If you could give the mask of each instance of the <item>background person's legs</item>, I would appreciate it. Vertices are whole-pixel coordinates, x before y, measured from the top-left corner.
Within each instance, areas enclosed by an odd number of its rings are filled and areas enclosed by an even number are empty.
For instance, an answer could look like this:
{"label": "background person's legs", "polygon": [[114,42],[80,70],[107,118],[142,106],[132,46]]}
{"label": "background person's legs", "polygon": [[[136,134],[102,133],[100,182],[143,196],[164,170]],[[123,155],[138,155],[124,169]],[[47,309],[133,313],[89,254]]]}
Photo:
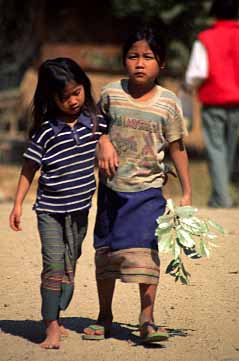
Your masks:
{"label": "background person's legs", "polygon": [[235,170],[239,171],[239,165],[238,167],[239,158],[239,154],[237,153],[239,137],[239,107],[235,108],[228,108],[226,111],[226,117],[227,127],[226,136],[227,146],[228,164],[228,168],[230,177],[231,177],[234,170],[235,162],[237,162],[237,169]]}
{"label": "background person's legs", "polygon": [[208,205],[212,207],[216,207],[227,208],[232,206],[232,201],[229,192],[229,161],[227,141],[226,137],[227,123],[226,117],[227,117],[226,111],[222,108],[207,107],[203,109],[202,113],[203,121],[203,127],[204,137],[208,160],[209,171],[211,178],[212,190]]}

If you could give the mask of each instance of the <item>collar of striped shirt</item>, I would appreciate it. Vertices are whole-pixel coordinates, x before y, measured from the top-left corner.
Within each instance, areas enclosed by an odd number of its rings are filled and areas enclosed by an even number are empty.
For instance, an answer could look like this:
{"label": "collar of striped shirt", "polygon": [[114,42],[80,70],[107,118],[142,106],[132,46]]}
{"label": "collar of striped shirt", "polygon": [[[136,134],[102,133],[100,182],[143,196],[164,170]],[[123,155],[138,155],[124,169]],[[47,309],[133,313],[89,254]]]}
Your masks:
{"label": "collar of striped shirt", "polygon": [[[53,120],[49,120],[50,126],[51,126],[53,130],[55,135],[59,134],[67,125],[67,123],[59,119],[55,119]],[[77,123],[78,125],[79,123],[90,129],[92,129],[92,125],[91,118],[88,116],[82,113],[78,116]]]}

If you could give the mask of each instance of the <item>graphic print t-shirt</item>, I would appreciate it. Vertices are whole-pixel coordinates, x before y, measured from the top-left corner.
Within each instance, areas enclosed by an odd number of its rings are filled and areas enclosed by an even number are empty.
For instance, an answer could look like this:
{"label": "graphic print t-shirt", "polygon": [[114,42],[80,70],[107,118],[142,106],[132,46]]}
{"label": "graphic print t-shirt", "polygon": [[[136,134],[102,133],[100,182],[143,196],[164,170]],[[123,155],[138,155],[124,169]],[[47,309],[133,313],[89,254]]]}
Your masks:
{"label": "graphic print t-shirt", "polygon": [[159,188],[163,185],[167,168],[163,161],[167,144],[182,138],[187,132],[185,125],[179,100],[174,93],[164,88],[157,85],[154,96],[150,100],[144,101],[138,101],[131,97],[128,91],[128,80],[124,79],[119,81],[108,84],[102,91],[100,104],[103,115],[107,118],[108,122],[109,136],[117,151],[119,156],[119,166],[114,177],[110,179],[108,178],[103,181],[108,187],[116,191],[127,192],[131,192],[145,190],[151,188]]}

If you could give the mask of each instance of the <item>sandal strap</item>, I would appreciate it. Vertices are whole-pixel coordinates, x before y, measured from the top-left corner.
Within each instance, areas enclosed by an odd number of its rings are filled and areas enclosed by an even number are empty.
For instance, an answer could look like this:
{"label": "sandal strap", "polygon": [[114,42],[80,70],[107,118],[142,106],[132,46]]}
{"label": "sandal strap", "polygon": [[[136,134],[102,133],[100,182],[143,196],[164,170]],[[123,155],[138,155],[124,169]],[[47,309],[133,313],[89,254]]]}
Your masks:
{"label": "sandal strap", "polygon": [[143,323],[140,327],[141,331],[143,328],[151,327],[155,332],[159,329],[158,328],[154,323],[147,321]]}
{"label": "sandal strap", "polygon": [[105,329],[105,327],[101,325],[93,324],[88,326],[87,327],[87,328],[92,330],[95,331],[104,331]]}

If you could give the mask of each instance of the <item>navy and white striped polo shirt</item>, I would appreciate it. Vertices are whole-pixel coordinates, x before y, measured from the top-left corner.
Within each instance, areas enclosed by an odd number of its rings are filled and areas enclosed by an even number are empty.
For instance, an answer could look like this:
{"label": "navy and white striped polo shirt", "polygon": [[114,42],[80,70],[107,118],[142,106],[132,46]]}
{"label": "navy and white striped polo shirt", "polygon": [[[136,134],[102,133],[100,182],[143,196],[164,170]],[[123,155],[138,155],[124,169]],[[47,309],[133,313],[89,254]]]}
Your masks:
{"label": "navy and white striped polo shirt", "polygon": [[66,213],[88,209],[91,205],[91,200],[96,188],[94,172],[96,146],[99,138],[106,130],[106,125],[102,116],[98,120],[98,128],[94,134],[92,132],[93,124],[88,116],[81,114],[73,129],[66,123],[58,120],[48,121],[44,122],[41,128],[32,138],[23,156],[36,162],[41,168],[36,201],[33,208],[37,211],[43,211],[57,213]]}

